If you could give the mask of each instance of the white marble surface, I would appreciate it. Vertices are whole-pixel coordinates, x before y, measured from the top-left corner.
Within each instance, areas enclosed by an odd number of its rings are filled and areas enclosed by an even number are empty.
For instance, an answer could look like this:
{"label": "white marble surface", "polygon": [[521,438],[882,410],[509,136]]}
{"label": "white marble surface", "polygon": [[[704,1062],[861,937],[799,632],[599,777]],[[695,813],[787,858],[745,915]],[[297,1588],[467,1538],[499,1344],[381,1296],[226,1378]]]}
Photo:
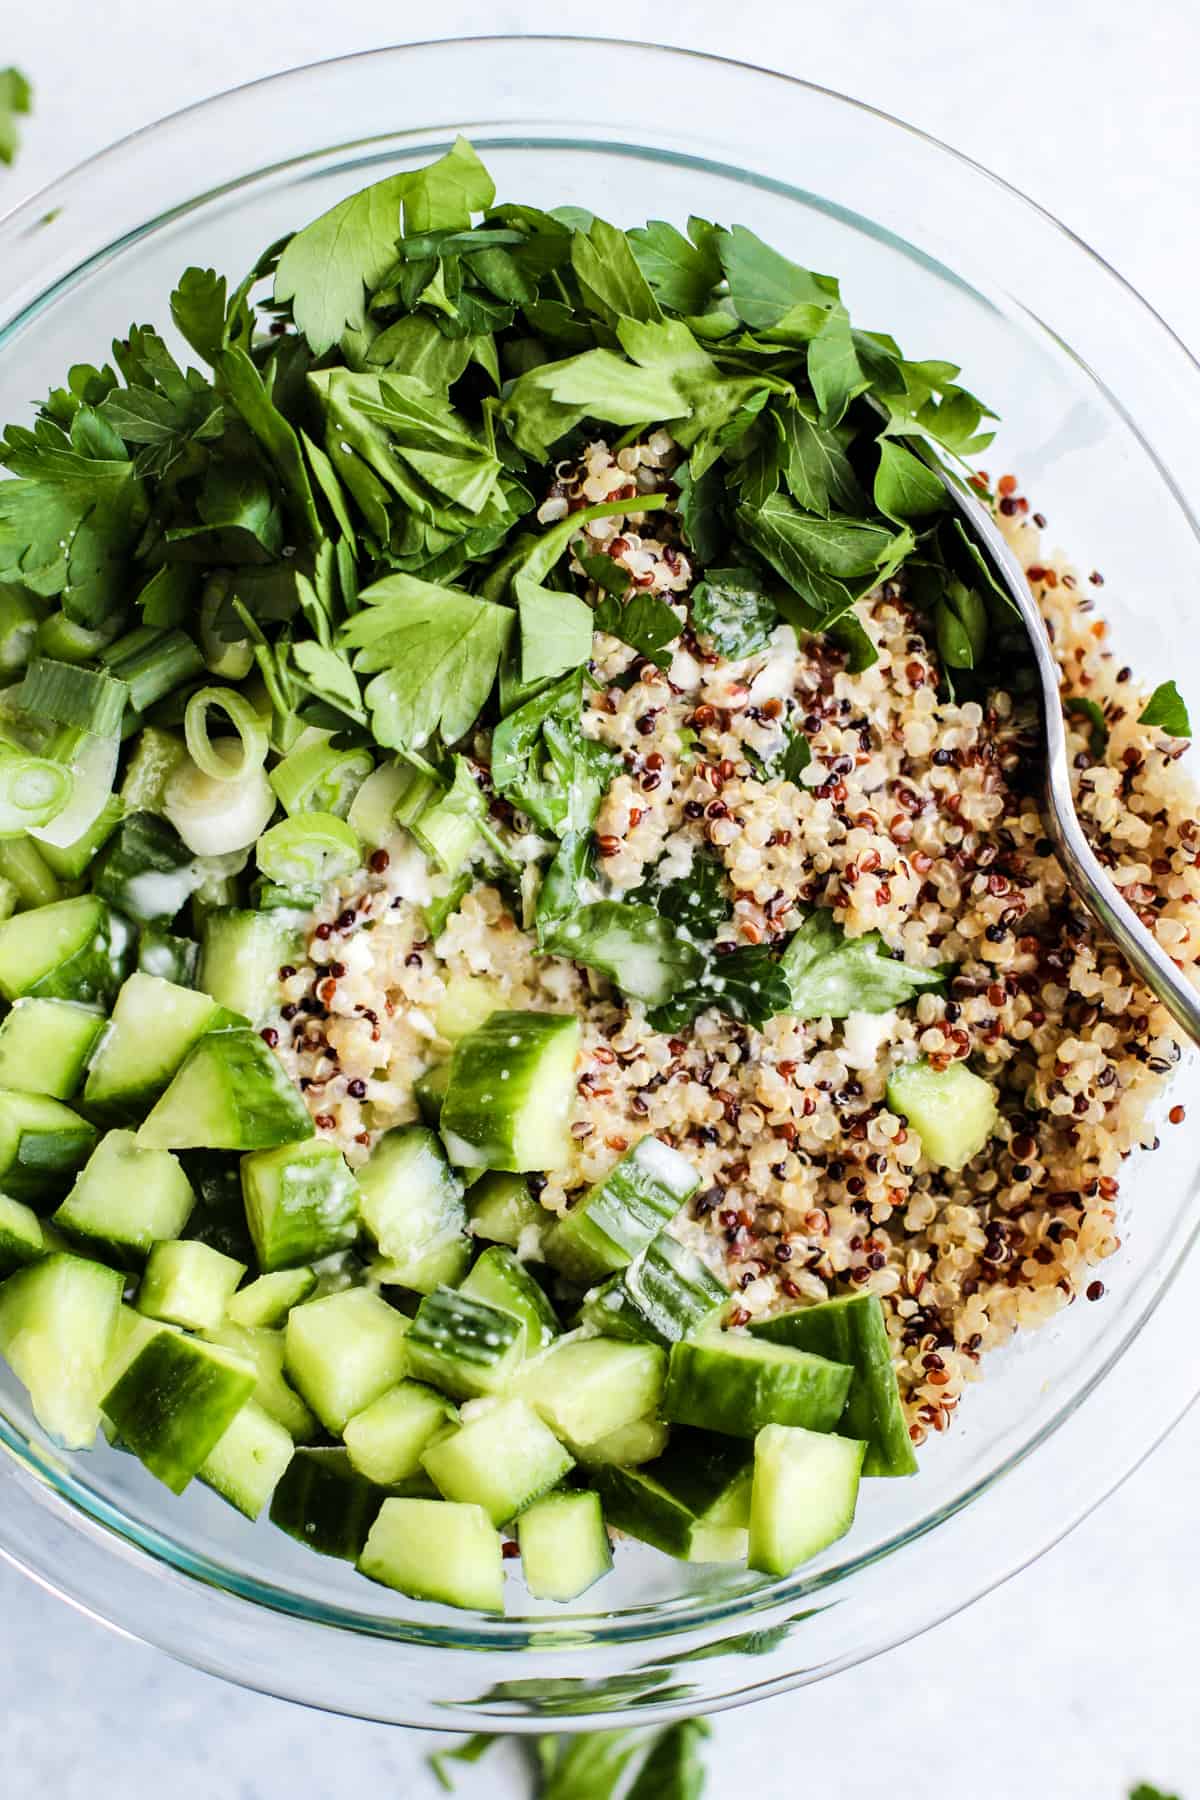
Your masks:
{"label": "white marble surface", "polygon": [[[324,56],[399,40],[505,30],[655,36],[785,69],[880,105],[941,136],[1033,194],[1119,267],[1193,346],[1200,347],[1195,98],[1200,13],[1192,0],[1023,0],[973,8],[955,0],[694,0],[669,10],[668,25],[644,8],[584,5],[578,0],[445,0],[432,12],[385,0],[208,0],[199,8],[158,0],[42,0],[35,6],[0,5],[0,65],[15,60],[38,84],[38,105],[17,170],[0,176],[0,206],[8,205],[117,135],[231,83]],[[1195,1517],[1200,1478],[1200,1416],[1194,1414],[1114,1499],[1038,1565],[924,1639],[826,1685],[719,1719],[712,1754],[712,1800],[790,1800],[795,1793],[852,1800],[937,1789],[975,1800],[1118,1800],[1138,1778],[1200,1800],[1196,1675],[1200,1662],[1200,1560]],[[102,1631],[0,1565],[0,1667],[5,1672],[3,1800],[89,1800],[112,1779],[129,1800],[308,1800],[406,1800],[437,1792],[421,1761],[432,1739],[307,1713],[221,1684]],[[513,1754],[462,1777],[460,1792],[515,1800],[527,1790]]]}

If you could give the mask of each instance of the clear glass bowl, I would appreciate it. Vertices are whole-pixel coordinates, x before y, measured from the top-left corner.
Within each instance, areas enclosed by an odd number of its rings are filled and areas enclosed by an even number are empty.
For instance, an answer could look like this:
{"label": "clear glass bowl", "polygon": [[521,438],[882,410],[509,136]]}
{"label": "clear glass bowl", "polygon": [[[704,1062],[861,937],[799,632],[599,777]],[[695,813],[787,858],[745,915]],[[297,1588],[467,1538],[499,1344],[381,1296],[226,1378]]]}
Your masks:
{"label": "clear glass bowl", "polygon": [[[132,320],[166,321],[168,290],[188,262],[241,274],[264,246],[363,184],[441,153],[462,130],[488,159],[504,198],[585,205],[621,223],[698,214],[751,226],[809,266],[837,272],[857,321],[894,332],[912,355],[952,356],[1004,416],[988,467],[1015,470],[1050,520],[1052,540],[1105,571],[1104,605],[1119,643],[1149,682],[1171,675],[1200,699],[1200,547],[1184,496],[1200,491],[1200,373],[1170,332],[1124,283],[1043,212],[945,147],[866,107],[781,76],[679,51],[598,41],[524,38],[438,43],[377,52],[302,70],[233,92],[141,132],[77,170],[0,225],[0,419],[17,419],[75,360],[99,360]],[[1192,1400],[1198,1381],[1184,1267],[1197,1277],[1197,1168],[1187,1132],[1166,1131],[1160,1153],[1131,1160],[1123,1187],[1124,1241],[1102,1304],[1073,1306],[1055,1326],[992,1358],[949,1435],[927,1445],[917,1480],[867,1483],[854,1532],[794,1578],[772,1584],[733,1570],[689,1569],[633,1545],[621,1549],[615,1575],[571,1609],[537,1606],[513,1579],[510,1617],[498,1622],[406,1602],[261,1524],[253,1528],[198,1484],[177,1501],[130,1459],[105,1448],[77,1457],[48,1446],[11,1377],[0,1379],[0,1551],[74,1604],[207,1670],[296,1700],[377,1719],[439,1728],[516,1730],[690,1715],[811,1681],[877,1653],[959,1608],[1041,1552],[1127,1474]],[[1200,1106],[1195,1066],[1185,1063],[1171,1098]]]}

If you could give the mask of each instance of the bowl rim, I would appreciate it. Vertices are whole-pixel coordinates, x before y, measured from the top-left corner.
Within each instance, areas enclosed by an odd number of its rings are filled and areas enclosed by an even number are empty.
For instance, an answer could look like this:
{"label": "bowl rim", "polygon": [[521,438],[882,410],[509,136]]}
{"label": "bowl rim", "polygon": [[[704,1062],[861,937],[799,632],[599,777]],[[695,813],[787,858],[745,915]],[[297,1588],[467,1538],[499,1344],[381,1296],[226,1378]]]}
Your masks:
{"label": "bowl rim", "polygon": [[[960,165],[1036,215],[1120,287],[1198,374],[1200,363],[1170,324],[1104,257],[1036,201],[974,159],[927,132],[871,104],[785,72],[707,51],[586,34],[477,34],[388,45],[303,64],[233,86],[143,125],[59,175],[0,218],[0,247],[9,233],[22,231],[46,214],[48,202],[62,189],[195,116],[207,115],[234,99],[338,69],[422,51],[498,49],[520,54],[528,47],[597,48],[705,64],[782,83],[874,119]],[[663,1616],[660,1603],[599,1616],[572,1615],[562,1623],[588,1632],[594,1645],[640,1645],[732,1621],[765,1620],[887,1558],[955,1518],[1058,1433],[1123,1358],[1175,1284],[1200,1235],[1199,1219],[1135,1320],[1067,1403],[999,1464],[918,1524],[814,1576],[796,1575],[757,1590],[698,1605],[679,1617]],[[0,1476],[16,1472],[18,1481],[50,1482],[59,1501],[110,1539],[116,1537],[153,1573],[170,1572],[196,1584],[221,1579],[223,1592],[254,1608],[356,1633],[426,1647],[467,1648],[472,1632],[456,1626],[396,1630],[391,1621],[320,1603],[288,1604],[289,1594],[269,1583],[236,1579],[207,1559],[182,1555],[169,1539],[128,1519],[67,1472],[53,1453],[45,1457],[0,1419],[0,1444],[15,1460],[0,1468]],[[1109,1469],[1090,1503],[1064,1524],[1057,1525],[1016,1564],[977,1580],[970,1595],[936,1614],[940,1618],[973,1600],[1057,1541],[1131,1472],[1171,1425],[1171,1419],[1120,1470]],[[545,1621],[475,1623],[472,1648],[526,1648],[531,1628],[545,1629]],[[1175,480],[1136,425],[1126,419],[1199,538],[1200,528]],[[36,1578],[79,1604],[69,1587],[37,1569]],[[55,288],[72,279],[105,252],[98,252],[58,278]],[[266,162],[241,178],[252,182],[287,164]],[[200,206],[229,188],[227,183],[193,197],[189,207]],[[668,1716],[671,1708],[639,1709],[635,1718]],[[169,213],[143,222],[143,233],[161,226]],[[913,1625],[908,1637],[936,1622],[930,1617]],[[1176,1411],[1180,1417],[1195,1396],[1189,1393]],[[792,184],[777,182],[777,190],[796,195]],[[16,319],[24,318],[35,301],[22,304]],[[772,1684],[772,1691],[792,1683],[790,1678]],[[120,237],[108,245],[109,252],[126,241]],[[1,1544],[0,1555],[19,1561]],[[203,1661],[215,1674],[228,1671]],[[416,127],[432,136],[434,127]]]}

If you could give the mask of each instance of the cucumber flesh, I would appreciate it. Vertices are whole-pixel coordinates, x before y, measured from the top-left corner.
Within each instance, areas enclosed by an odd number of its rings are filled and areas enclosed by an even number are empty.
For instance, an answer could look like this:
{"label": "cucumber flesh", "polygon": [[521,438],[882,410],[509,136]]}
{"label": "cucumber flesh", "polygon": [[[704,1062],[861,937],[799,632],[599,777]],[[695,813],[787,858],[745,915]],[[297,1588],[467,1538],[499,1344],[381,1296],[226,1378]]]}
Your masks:
{"label": "cucumber flesh", "polygon": [[47,1432],[69,1449],[87,1448],[94,1442],[99,1424],[106,1366],[116,1333],[123,1286],[121,1275],[96,1263],[64,1252],[46,1257],[10,1276],[0,1287],[0,1351],[29,1392],[34,1414]]}
{"label": "cucumber flesh", "polygon": [[480,1506],[442,1501],[394,1498],[384,1501],[357,1564],[363,1574],[412,1598],[494,1613],[503,1613],[503,1556],[500,1536]]}
{"label": "cucumber flesh", "polygon": [[770,1575],[786,1575],[845,1534],[853,1524],[865,1445],[847,1438],[779,1425],[768,1425],[758,1435],[755,1446],[748,1557],[750,1567]]}
{"label": "cucumber flesh", "polygon": [[670,1438],[670,1427],[655,1415],[645,1415],[578,1449],[579,1460],[589,1468],[610,1464],[622,1467],[636,1467],[652,1461],[661,1456],[666,1449]]}
{"label": "cucumber flesh", "polygon": [[123,803],[117,795],[110,795],[90,825],[70,844],[60,846],[41,839],[38,845],[42,858],[57,877],[64,882],[74,882],[82,876],[120,823],[125,811]]}
{"label": "cucumber flesh", "polygon": [[510,1313],[460,1292],[443,1287],[424,1297],[417,1311],[408,1344],[411,1372],[455,1398],[466,1399],[500,1391],[510,1383],[523,1357],[525,1333],[523,1323]]}
{"label": "cucumber flesh", "polygon": [[916,1473],[918,1463],[906,1423],[881,1304],[878,1295],[858,1293],[790,1311],[751,1326],[751,1335],[813,1353],[854,1368],[854,1376],[839,1428],[843,1435],[866,1443],[863,1475],[897,1477]]}
{"label": "cucumber flesh", "polygon": [[434,1016],[434,1022],[438,1035],[452,1043],[457,1043],[481,1026],[503,1006],[503,993],[499,983],[489,977],[455,973],[448,978],[445,991]]}
{"label": "cucumber flesh", "polygon": [[433,1444],[422,1457],[422,1465],[446,1499],[480,1505],[496,1527],[502,1525],[560,1483],[574,1466],[574,1460],[526,1401],[514,1397],[488,1408]]}
{"label": "cucumber flesh", "polygon": [[123,914],[143,924],[170,922],[181,910],[204,877],[203,868],[168,821],[147,810],[128,813],[98,859],[93,876],[93,890]]}
{"label": "cucumber flesh", "polygon": [[95,1127],[61,1102],[44,1095],[10,1090],[0,1090],[0,1190],[15,1198],[37,1203],[60,1197],[93,1150],[98,1136]]}
{"label": "cucumber flesh", "polygon": [[656,1411],[662,1398],[667,1362],[665,1354],[658,1346],[576,1335],[562,1338],[520,1370],[512,1389],[529,1402],[559,1439],[583,1460],[590,1446]]}
{"label": "cucumber flesh", "polygon": [[103,1136],[54,1218],[55,1225],[69,1237],[81,1240],[86,1248],[93,1244],[128,1268],[140,1265],[156,1242],[180,1237],[195,1205],[195,1196],[180,1163],[169,1152],[143,1149],[132,1132],[117,1130]]}
{"label": "cucumber flesh", "polygon": [[505,1010],[496,1012],[456,1046],[441,1121],[441,1130],[451,1162],[462,1168],[493,1168],[515,1172],[552,1170],[566,1165],[570,1154],[569,1126],[575,1091],[575,1069],[581,1031],[576,1016]]}
{"label": "cucumber flesh", "polygon": [[213,911],[205,917],[197,985],[221,1004],[258,1025],[279,1003],[279,967],[300,960],[302,939],[287,915],[276,910],[263,912],[229,909]]}
{"label": "cucumber flesh", "polygon": [[0,1276],[6,1275],[15,1269],[35,1261],[45,1253],[46,1245],[42,1224],[33,1210],[21,1202],[0,1193]]}
{"label": "cucumber flesh", "polygon": [[252,1400],[246,1401],[199,1468],[199,1478],[253,1521],[262,1513],[295,1453],[290,1434]]}
{"label": "cucumber flesh", "polygon": [[435,1131],[439,1124],[451,1067],[447,1061],[434,1065],[417,1078],[413,1086],[413,1092],[423,1124]]}
{"label": "cucumber flesh", "polygon": [[203,1148],[247,1151],[284,1144],[312,1135],[312,1123],[300,1094],[257,1032],[244,1027],[203,1036],[195,1045],[138,1131],[139,1142],[150,1148]]}
{"label": "cucumber flesh", "polygon": [[261,1271],[268,1273],[310,1263],[351,1246],[359,1236],[359,1187],[338,1147],[327,1139],[310,1137],[301,1141],[251,1153],[242,1158],[240,1169],[247,1219]]}
{"label": "cucumber flesh", "polygon": [[572,1279],[594,1282],[620,1270],[641,1253],[698,1188],[699,1175],[680,1153],[649,1134],[622,1155],[604,1180],[591,1189],[551,1231],[546,1244],[546,1257]]}
{"label": "cucumber flesh", "polygon": [[339,1437],[349,1421],[410,1372],[407,1342],[412,1324],[377,1295],[359,1287],[296,1306],[287,1317],[285,1363],[288,1376],[329,1432]]}
{"label": "cucumber flesh", "polygon": [[546,1495],[523,1512],[516,1525],[526,1586],[533,1598],[566,1603],[576,1598],[612,1570],[612,1550],[598,1494],[586,1491]]}
{"label": "cucumber flesh", "polygon": [[380,1279],[427,1293],[443,1281],[457,1279],[465,1266],[467,1249],[462,1182],[449,1166],[436,1134],[424,1126],[407,1126],[386,1133],[359,1174],[361,1216],[387,1267]]}
{"label": "cucumber flesh", "polygon": [[144,926],[138,935],[136,971],[171,981],[178,986],[189,987],[194,986],[200,948],[192,939],[172,934],[156,926]]}
{"label": "cucumber flesh", "polygon": [[245,1272],[245,1265],[199,1241],[178,1241],[156,1242],[151,1249],[136,1300],[137,1310],[149,1317],[196,1331],[209,1332],[217,1330],[223,1322],[228,1302]]}
{"label": "cucumber flesh", "polygon": [[456,1237],[431,1250],[419,1259],[408,1258],[395,1262],[380,1258],[373,1259],[369,1266],[370,1278],[380,1286],[397,1286],[422,1294],[434,1291],[439,1286],[451,1286],[460,1281],[470,1264],[470,1247],[467,1238]]}
{"label": "cucumber flesh", "polygon": [[271,1522],[306,1547],[320,1553],[355,1563],[362,1551],[385,1496],[382,1491],[354,1469],[344,1449],[299,1449],[273,1492],[270,1513]]}
{"label": "cucumber flesh", "polygon": [[534,1199],[523,1176],[496,1171],[484,1175],[471,1187],[467,1202],[470,1232],[472,1236],[517,1250],[549,1224],[552,1216]]}
{"label": "cucumber flesh", "polygon": [[854,1373],[850,1367],[804,1352],[731,1331],[716,1330],[673,1345],[662,1411],[669,1421],[737,1437],[752,1437],[766,1424],[800,1425],[815,1431],[832,1431],[841,1417]]}
{"label": "cucumber flesh", "polygon": [[233,1352],[255,1368],[256,1377],[253,1400],[286,1430],[297,1444],[311,1444],[321,1436],[320,1423],[285,1375],[285,1336],[284,1331],[260,1327],[246,1328],[228,1322],[207,1335],[209,1340]]}
{"label": "cucumber flesh", "polygon": [[904,1065],[892,1073],[887,1084],[888,1109],[904,1118],[920,1139],[923,1155],[934,1164],[957,1172],[983,1149],[999,1121],[994,1087],[959,1061],[938,1072],[923,1060]]}
{"label": "cucumber flesh", "polygon": [[196,1475],[255,1388],[254,1367],[223,1348],[172,1331],[160,1330],[152,1337],[105,1396],[102,1405],[124,1444],[172,1491],[179,1494]]}
{"label": "cucumber flesh", "polygon": [[606,1335],[671,1345],[713,1319],[728,1297],[727,1289],[695,1254],[667,1232],[661,1232],[627,1268],[587,1296],[580,1318]]}
{"label": "cucumber flesh", "polygon": [[100,1009],[75,1002],[30,997],[18,1000],[0,1026],[0,1087],[44,1094],[63,1101],[69,1100],[81,1083],[89,1058],[106,1021]]}
{"label": "cucumber flesh", "polygon": [[524,1355],[534,1355],[547,1347],[559,1334],[557,1316],[545,1292],[512,1251],[497,1245],[484,1251],[460,1285],[459,1292],[487,1302],[517,1317],[525,1327]]}
{"label": "cucumber flesh", "polygon": [[433,1441],[458,1419],[456,1410],[444,1396],[420,1382],[403,1380],[349,1420],[342,1435],[352,1463],[359,1472],[380,1486],[393,1486],[419,1475],[422,1457]]}
{"label": "cucumber flesh", "polygon": [[227,1317],[232,1323],[248,1329],[281,1327],[291,1308],[307,1300],[313,1293],[317,1284],[317,1276],[311,1268],[290,1268],[261,1276],[236,1292],[232,1297],[227,1308]]}
{"label": "cucumber flesh", "polygon": [[139,1122],[159,1098],[196,1042],[215,1025],[232,1021],[209,996],[141,971],[131,974],[118,994],[110,1023],[90,1068],[82,1102],[92,1116],[121,1124]]}
{"label": "cucumber flesh", "polygon": [[621,1529],[682,1560],[694,1562],[733,1562],[746,1557],[754,1456],[747,1445],[697,1432],[677,1431],[665,1456],[636,1470],[608,1467],[593,1472],[610,1520]]}
{"label": "cucumber flesh", "polygon": [[17,914],[0,925],[0,993],[11,1002],[27,995],[107,1005],[119,989],[132,942],[131,930],[97,895],[85,894]]}

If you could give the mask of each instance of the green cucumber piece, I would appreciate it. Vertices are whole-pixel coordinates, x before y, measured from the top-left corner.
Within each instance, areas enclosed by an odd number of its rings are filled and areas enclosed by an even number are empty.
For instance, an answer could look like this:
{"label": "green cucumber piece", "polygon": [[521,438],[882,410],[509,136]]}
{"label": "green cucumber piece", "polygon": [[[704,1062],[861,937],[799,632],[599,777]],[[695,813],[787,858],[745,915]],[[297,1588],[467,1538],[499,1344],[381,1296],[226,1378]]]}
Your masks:
{"label": "green cucumber piece", "polygon": [[468,1199],[469,1230],[473,1236],[518,1250],[539,1240],[542,1232],[552,1218],[531,1194],[523,1176],[497,1171],[483,1175],[471,1188]]}
{"label": "green cucumber piece", "polygon": [[441,1131],[451,1162],[462,1168],[496,1168],[515,1172],[552,1170],[569,1161],[571,1144],[569,1125],[575,1093],[575,1071],[580,1035],[579,1021],[575,1016],[502,1010],[457,1044],[441,1118]]}
{"label": "green cucumber piece", "polygon": [[893,1071],[887,1083],[887,1105],[892,1112],[904,1118],[920,1140],[923,1155],[934,1164],[957,1172],[982,1150],[997,1127],[998,1115],[994,1086],[957,1061],[939,1072],[922,1059]]}
{"label": "green cucumber piece", "polygon": [[[172,1329],[159,1321],[147,1318],[125,1303],[121,1304],[109,1355],[104,1368],[102,1388],[103,1393],[110,1391],[149,1341],[161,1331]],[[114,1439],[117,1435],[110,1421],[102,1421]]]}
{"label": "green cucumber piece", "polygon": [[665,1456],[636,1470],[608,1467],[592,1472],[610,1521],[618,1528],[682,1560],[693,1562],[737,1562],[746,1556],[754,1462],[750,1447],[741,1442],[717,1439],[701,1432],[677,1431]]}
{"label": "green cucumber piece", "polygon": [[90,825],[71,844],[60,846],[40,841],[39,846],[42,857],[51,870],[64,882],[77,881],[91,865],[120,823],[126,810],[118,795],[110,795]]}
{"label": "green cucumber piece", "polygon": [[12,910],[38,909],[62,898],[62,885],[30,837],[0,840],[0,877],[4,880],[5,918],[11,916]]}
{"label": "green cucumber piece", "polygon": [[46,1245],[42,1224],[33,1210],[21,1202],[0,1193],[0,1275],[6,1275],[16,1268],[35,1261],[45,1253]]}
{"label": "green cucumber piece", "polygon": [[90,1056],[105,1024],[104,1013],[97,1008],[70,1001],[35,998],[19,999],[0,1025],[0,1087],[44,1094],[62,1101],[70,1099],[82,1080]]}
{"label": "green cucumber piece", "polygon": [[96,895],[85,894],[19,913],[0,924],[0,993],[11,1002],[27,995],[109,1005],[121,984],[132,943],[131,929]]}
{"label": "green cucumber piece", "polygon": [[865,1446],[855,1440],[781,1425],[767,1425],[756,1437],[750,1518],[748,1562],[751,1568],[773,1576],[786,1575],[844,1535],[853,1523]]}
{"label": "green cucumber piece", "polygon": [[339,1437],[348,1421],[409,1373],[410,1358],[407,1345],[412,1322],[397,1312],[376,1294],[358,1287],[295,1306],[288,1316],[285,1338],[285,1367],[289,1378],[329,1432]]}
{"label": "green cucumber piece", "polygon": [[363,1574],[412,1598],[494,1613],[503,1613],[503,1559],[501,1538],[480,1506],[443,1501],[391,1498],[384,1501],[356,1565]]}
{"label": "green cucumber piece", "polygon": [[425,1296],[417,1310],[408,1342],[411,1373],[455,1398],[466,1399],[500,1391],[508,1385],[523,1357],[525,1330],[522,1322],[508,1312],[444,1286]]}
{"label": "green cucumber piece", "polygon": [[99,1142],[68,1195],[53,1217],[54,1225],[70,1238],[81,1240],[85,1249],[96,1245],[100,1254],[112,1256],[125,1267],[139,1267],[157,1241],[179,1238],[195,1205],[195,1196],[180,1163],[169,1152],[142,1149],[133,1133],[118,1130],[107,1133]]}
{"label": "green cucumber piece", "polygon": [[94,1442],[99,1425],[105,1368],[116,1332],[123,1286],[122,1275],[97,1263],[66,1253],[55,1253],[19,1270],[0,1285],[0,1352],[28,1390],[35,1415],[44,1429],[68,1449],[87,1448]]}
{"label": "green cucumber piece", "polygon": [[262,1275],[234,1294],[227,1307],[227,1317],[232,1323],[248,1329],[281,1327],[291,1308],[307,1300],[317,1287],[317,1276],[311,1268],[288,1268],[273,1273]]}
{"label": "green cucumber piece", "polygon": [[347,1422],[342,1435],[353,1466],[370,1480],[382,1486],[393,1486],[419,1475],[422,1457],[435,1439],[457,1420],[457,1410],[444,1396],[420,1382],[404,1379]]}
{"label": "green cucumber piece", "polygon": [[254,1260],[253,1246],[246,1223],[237,1158],[218,1151],[192,1150],[179,1152],[179,1159],[196,1196],[196,1205],[184,1233],[188,1239],[206,1243],[249,1266]]}
{"label": "green cucumber piece", "polygon": [[251,1153],[241,1159],[241,1178],[247,1218],[260,1269],[265,1273],[306,1265],[351,1246],[359,1236],[359,1187],[338,1147],[327,1139],[311,1137],[301,1141]]}
{"label": "green cucumber piece", "polygon": [[495,1526],[501,1526],[558,1485],[574,1466],[574,1460],[526,1401],[513,1398],[498,1402],[434,1443],[423,1455],[422,1465],[446,1500],[480,1505]]}
{"label": "green cucumber piece", "polygon": [[313,1126],[303,1099],[257,1031],[239,1027],[203,1036],[194,1046],[139,1130],[139,1141],[148,1148],[203,1148],[248,1151],[288,1143],[312,1135]]}
{"label": "green cucumber piece", "polygon": [[183,739],[172,733],[153,727],[146,727],[140,733],[125,773],[119,795],[129,812],[145,811],[156,813],[160,811],[167,786],[186,760],[187,752]]}
{"label": "green cucumber piece", "polygon": [[280,1004],[278,968],[302,960],[302,936],[286,915],[277,910],[260,912],[223,908],[209,913],[204,920],[197,985],[222,1005],[258,1024]]}
{"label": "green cucumber piece", "polygon": [[498,982],[489,977],[466,974],[452,974],[447,981],[445,991],[434,1015],[434,1024],[439,1035],[454,1045],[483,1025],[488,1018],[503,1007],[503,990]]}
{"label": "green cucumber piece", "polygon": [[650,1134],[626,1151],[602,1181],[591,1189],[550,1232],[546,1244],[546,1257],[572,1279],[595,1282],[621,1269],[640,1254],[698,1188],[700,1178],[690,1163],[671,1147]]}
{"label": "green cucumber piece", "polygon": [[562,1338],[519,1371],[512,1390],[528,1400],[549,1427],[580,1459],[586,1459],[589,1447],[658,1409],[663,1393],[667,1363],[666,1355],[658,1346],[576,1335]]}
{"label": "green cucumber piece", "polygon": [[253,1367],[222,1347],[165,1329],[154,1334],[103,1398],[102,1405],[123,1443],[173,1492],[181,1493],[200,1469],[256,1387]]}
{"label": "green cucumber piece", "polygon": [[149,810],[127,813],[99,856],[92,877],[93,890],[117,910],[141,924],[168,924],[182,909],[204,877],[204,869],[169,822]]}
{"label": "green cucumber piece", "polygon": [[209,1340],[230,1350],[254,1367],[257,1374],[253,1400],[286,1430],[296,1443],[307,1444],[314,1442],[321,1434],[318,1420],[288,1380],[285,1371],[285,1335],[282,1330],[242,1327],[228,1322],[207,1335]]}
{"label": "green cucumber piece", "polygon": [[450,1066],[448,1062],[437,1063],[417,1078],[413,1085],[413,1093],[419,1110],[422,1123],[432,1130],[436,1130],[439,1124],[447,1086],[449,1081]]}
{"label": "green cucumber piece", "polygon": [[139,1122],[157,1101],[196,1042],[208,1031],[229,1018],[209,996],[150,974],[135,972],[125,981],[117,997],[109,1025],[93,1059],[84,1090],[83,1103],[92,1116],[120,1124]]}
{"label": "green cucumber piece", "polygon": [[137,971],[163,979],[182,987],[193,987],[198,966],[199,946],[191,939],[173,934],[157,926],[144,926],[138,935],[136,966]]}
{"label": "green cucumber piece", "polygon": [[916,1473],[918,1463],[905,1418],[881,1302],[875,1293],[844,1296],[784,1313],[750,1326],[751,1334],[771,1342],[785,1344],[854,1368],[849,1395],[838,1427],[843,1435],[866,1443],[863,1475],[897,1477]]}
{"label": "green cucumber piece", "polygon": [[728,1291],[696,1254],[666,1232],[660,1232],[629,1266],[586,1297],[580,1320],[609,1336],[657,1343],[667,1347],[714,1318],[728,1298]]}
{"label": "green cucumber piece", "polygon": [[559,1334],[558,1322],[554,1309],[544,1291],[511,1250],[500,1246],[493,1246],[483,1252],[459,1287],[459,1292],[489,1303],[517,1317],[525,1328],[524,1355],[531,1356],[546,1348]]}
{"label": "green cucumber piece", "polygon": [[427,1293],[442,1282],[457,1279],[465,1267],[469,1248],[465,1236],[466,1218],[462,1182],[449,1166],[437,1136],[426,1127],[408,1126],[385,1133],[358,1176],[362,1220],[385,1261],[378,1279]]}
{"label": "green cucumber piece", "polygon": [[766,1424],[796,1425],[817,1431],[833,1431],[842,1414],[854,1372],[850,1367],[804,1352],[731,1331],[716,1330],[673,1345],[662,1412],[669,1421],[738,1437],[752,1437]]}
{"label": "green cucumber piece", "polygon": [[546,1495],[531,1506],[519,1517],[516,1528],[526,1586],[533,1598],[566,1603],[576,1598],[611,1571],[613,1563],[611,1543],[606,1529],[599,1495],[589,1490]]}
{"label": "green cucumber piece", "polygon": [[0,1190],[14,1198],[37,1202],[60,1196],[93,1150],[98,1136],[95,1127],[61,1102],[45,1095],[0,1089]]}
{"label": "green cucumber piece", "polygon": [[653,1413],[620,1427],[578,1449],[579,1460],[588,1468],[610,1464],[622,1467],[636,1467],[655,1460],[666,1450],[670,1437],[670,1427]]}
{"label": "green cucumber piece", "polygon": [[151,1248],[136,1299],[137,1310],[147,1316],[195,1331],[213,1332],[223,1323],[228,1302],[246,1271],[245,1265],[204,1243],[193,1240],[158,1241]]}
{"label": "green cucumber piece", "polygon": [[270,1508],[270,1522],[305,1546],[324,1555],[356,1563],[364,1547],[385,1496],[381,1490],[355,1471],[344,1449],[299,1449],[275,1489]]}
{"label": "green cucumber piece", "polygon": [[252,1521],[260,1516],[296,1452],[289,1433],[251,1399],[245,1402],[199,1468],[198,1477]]}

